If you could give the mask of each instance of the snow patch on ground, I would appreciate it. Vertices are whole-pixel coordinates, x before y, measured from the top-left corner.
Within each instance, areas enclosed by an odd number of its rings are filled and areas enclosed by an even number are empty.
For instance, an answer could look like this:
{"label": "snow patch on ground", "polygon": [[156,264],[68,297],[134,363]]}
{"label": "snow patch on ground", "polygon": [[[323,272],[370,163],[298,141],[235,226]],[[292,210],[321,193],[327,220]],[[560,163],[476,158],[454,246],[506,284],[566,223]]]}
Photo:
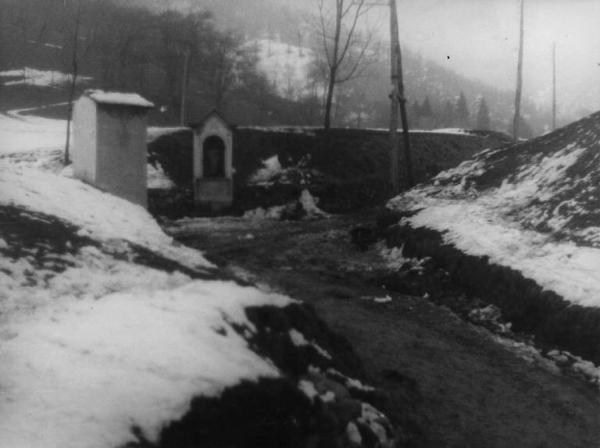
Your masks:
{"label": "snow patch on ground", "polygon": [[274,178],[282,173],[283,170],[277,155],[275,155],[263,161],[262,160],[263,167],[258,169],[250,178],[249,181],[252,184],[264,184],[270,182]]}
{"label": "snow patch on ground", "polygon": [[[284,297],[264,294],[253,288],[242,288],[232,283],[196,281],[176,288],[118,292],[95,300],[64,296],[31,313],[24,314],[3,325],[0,354],[0,405],[3,417],[0,421],[0,445],[8,447],[26,447],[100,448],[118,446],[132,440],[131,427],[137,424],[149,439],[155,441],[163,425],[182,416],[188,409],[193,395],[214,396],[241,380],[278,375],[276,368],[250,350],[245,340],[230,327],[233,323],[250,327],[244,312],[245,307],[269,304],[281,307],[288,303]],[[227,328],[226,334],[216,332],[217,328]]]}
{"label": "snow patch on ground", "polygon": [[289,332],[289,336],[293,344],[298,347],[307,346],[311,346],[322,356],[327,359],[331,360],[332,358],[330,354],[324,349],[314,342],[310,342],[306,339],[302,333],[295,329],[291,329]]}
{"label": "snow patch on ground", "polygon": [[[11,80],[3,82],[4,86],[27,85],[45,87],[54,87],[68,84],[72,82],[72,76],[59,71],[47,71],[26,67],[25,68],[3,71],[0,72],[0,78],[10,78]],[[89,81],[93,78],[81,76],[77,77],[79,83]]]}
{"label": "snow patch on ground", "polygon": [[147,189],[170,189],[175,187],[174,182],[167,176],[159,162],[156,162],[156,164],[148,163],[147,166]]}
{"label": "snow patch on ground", "polygon": [[64,148],[66,137],[66,121],[30,116],[17,116],[17,117],[0,114],[0,155],[21,152],[25,152],[39,150],[46,152]]}
{"label": "snow patch on ground", "polygon": [[103,192],[80,181],[45,172],[0,160],[0,204],[18,205],[30,210],[58,217],[81,228],[81,234],[100,240],[125,240],[163,254],[172,259],[192,268],[213,266],[199,252],[180,245],[176,245],[173,239],[167,236],[153,218],[143,207],[120,198]]}
{"label": "snow patch on ground", "polygon": [[299,200],[299,202],[309,218],[322,217],[328,217],[329,215],[317,206],[317,199],[311,195],[308,189],[304,189],[301,193]]}
{"label": "snow patch on ground", "polygon": [[388,248],[385,244],[379,243],[378,245],[379,253],[385,261],[387,268],[395,271],[403,269],[409,271],[422,272],[424,269],[423,264],[429,260],[427,257],[422,259],[406,257],[403,254],[404,246]]}

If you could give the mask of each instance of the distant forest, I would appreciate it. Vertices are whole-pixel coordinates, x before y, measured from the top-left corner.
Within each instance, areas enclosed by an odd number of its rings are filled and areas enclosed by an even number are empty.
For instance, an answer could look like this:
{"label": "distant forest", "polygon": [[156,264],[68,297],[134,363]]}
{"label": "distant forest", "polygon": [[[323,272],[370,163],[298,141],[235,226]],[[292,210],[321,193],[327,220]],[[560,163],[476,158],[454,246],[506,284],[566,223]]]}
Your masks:
{"label": "distant forest", "polygon": [[[159,105],[160,112],[153,115],[153,120],[166,124],[177,123],[180,117],[183,82],[187,84],[186,121],[196,121],[213,108],[219,108],[233,123],[261,125],[320,125],[322,121],[322,96],[316,88],[301,96],[283,96],[269,77],[258,68],[258,48],[251,43],[258,39],[269,39],[289,44],[290,48],[305,47],[315,52],[320,51],[307,30],[307,11],[298,9],[292,0],[259,0],[235,2],[235,8],[230,0],[87,0],[16,0],[0,0],[0,71],[28,66],[72,73],[76,64],[79,75],[93,77],[92,86],[106,89],[129,90],[141,93]],[[512,110],[512,94],[460,76],[404,48],[403,59],[411,128],[452,127],[486,127],[507,132]],[[365,70],[364,75],[338,89],[333,120],[334,126],[384,127],[388,125],[389,68],[387,45],[379,43],[377,57]],[[523,130],[526,137],[543,132],[550,120],[548,113],[537,110],[533,104],[525,102]],[[307,72],[307,83],[318,84],[324,82],[317,69]],[[0,84],[0,104],[4,94]]]}

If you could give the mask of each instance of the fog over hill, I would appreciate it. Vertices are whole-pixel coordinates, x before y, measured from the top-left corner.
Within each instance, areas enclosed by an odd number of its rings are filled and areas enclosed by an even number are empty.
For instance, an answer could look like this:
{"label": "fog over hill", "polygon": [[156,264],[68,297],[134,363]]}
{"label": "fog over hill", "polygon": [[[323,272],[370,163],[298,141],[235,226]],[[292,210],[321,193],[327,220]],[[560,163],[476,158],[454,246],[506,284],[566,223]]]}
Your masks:
{"label": "fog over hill", "polygon": [[[401,41],[407,48],[442,67],[458,73],[468,79],[475,79],[513,95],[516,75],[516,58],[518,31],[518,1],[491,0],[484,2],[473,0],[424,0],[413,2],[401,0],[398,4]],[[558,119],[559,123],[567,123],[597,110],[600,106],[600,90],[598,86],[597,60],[600,35],[593,20],[600,14],[600,5],[595,2],[556,0],[549,2],[541,0],[528,0],[525,6],[524,98],[537,106],[528,111],[541,123],[532,125],[539,133],[549,122],[548,116],[551,109],[552,76],[551,55],[552,41],[557,44],[557,83]],[[285,40],[295,40],[299,15],[317,12],[317,0],[282,1],[266,0],[240,1],[232,0],[173,0],[169,2],[155,0],[143,3],[164,7],[167,3],[174,7],[183,8],[198,7],[213,10],[217,22],[251,35],[268,32]],[[377,21],[380,37],[387,41],[387,8],[377,7],[371,14],[372,20]]]}

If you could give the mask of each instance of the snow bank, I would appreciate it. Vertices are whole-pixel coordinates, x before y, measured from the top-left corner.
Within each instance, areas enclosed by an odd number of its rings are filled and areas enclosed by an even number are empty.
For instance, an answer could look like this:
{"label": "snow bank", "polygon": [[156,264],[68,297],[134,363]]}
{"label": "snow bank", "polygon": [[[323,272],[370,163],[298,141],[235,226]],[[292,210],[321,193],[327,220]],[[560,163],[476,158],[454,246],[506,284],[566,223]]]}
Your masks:
{"label": "snow bank", "polygon": [[[600,228],[593,225],[585,227],[586,222],[593,222],[597,209],[595,199],[590,207],[581,199],[582,195],[595,198],[597,183],[591,182],[598,168],[595,164],[581,162],[597,152],[588,130],[584,132],[587,140],[558,143],[566,136],[573,140],[570,133],[560,130],[539,141],[500,150],[481,153],[475,160],[465,162],[455,169],[442,173],[435,178],[433,184],[420,186],[390,201],[389,207],[401,210],[411,210],[418,213],[404,221],[414,227],[426,227],[439,231],[446,242],[471,255],[489,257],[491,262],[513,268],[547,289],[555,292],[570,302],[591,307],[600,307],[600,248],[597,243],[600,239]],[[571,220],[578,218],[581,224],[571,227]],[[492,177],[502,179],[498,185],[491,181]]]}
{"label": "snow bank", "polygon": [[81,228],[81,234],[100,240],[125,240],[163,254],[172,259],[191,267],[208,267],[213,266],[205,260],[201,253],[183,246],[176,246],[172,238],[168,237],[152,217],[143,207],[120,198],[103,192],[80,181],[7,162],[0,161],[0,204],[17,205],[33,211],[56,216]]}
{"label": "snow bank", "polygon": [[155,440],[164,424],[183,416],[188,409],[191,398],[196,395],[213,396],[242,380],[278,375],[273,365],[250,350],[245,340],[232,329],[232,323],[253,327],[245,318],[244,307],[258,305],[285,306],[289,300],[277,295],[267,295],[253,288],[242,288],[232,283],[196,281],[174,289],[115,293],[98,300],[83,300],[67,297],[4,324],[0,338],[0,407],[2,411],[0,422],[0,447],[25,447],[100,448],[120,446],[132,439],[131,425],[139,426],[150,440]]}
{"label": "snow bank", "polygon": [[0,155],[21,152],[34,151],[38,150],[49,151],[56,150],[64,148],[66,137],[66,121],[30,116],[26,116],[15,118],[0,113]]}

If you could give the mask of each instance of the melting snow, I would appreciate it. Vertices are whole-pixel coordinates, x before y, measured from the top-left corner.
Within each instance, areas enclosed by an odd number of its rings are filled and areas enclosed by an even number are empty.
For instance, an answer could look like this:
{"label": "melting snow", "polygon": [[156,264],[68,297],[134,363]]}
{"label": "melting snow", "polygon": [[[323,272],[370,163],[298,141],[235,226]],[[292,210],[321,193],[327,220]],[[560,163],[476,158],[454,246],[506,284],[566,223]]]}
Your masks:
{"label": "melting snow", "polygon": [[[290,303],[287,297],[223,281],[193,280],[182,273],[157,270],[130,262],[129,243],[143,246],[160,255],[202,270],[211,266],[198,251],[175,244],[143,208],[70,178],[43,170],[33,161],[48,152],[56,151],[54,136],[64,137],[64,122],[30,117],[17,118],[0,115],[0,152],[20,154],[0,158],[0,206],[13,205],[23,210],[51,215],[80,228],[79,234],[90,237],[95,242],[70,253],[56,253],[44,260],[34,251],[21,253],[18,258],[0,256],[0,447],[98,448],[122,446],[133,439],[131,428],[137,425],[151,441],[155,441],[162,427],[187,412],[192,397],[199,395],[213,396],[244,379],[279,375],[272,363],[256,354],[231,325],[241,325],[250,335],[254,328],[245,316],[245,307],[267,305],[282,307]],[[0,253],[10,254],[12,241],[3,235],[0,227]],[[31,151],[26,158],[18,152]]]}
{"label": "melting snow", "polygon": [[[567,238],[558,241],[554,232],[564,235],[586,236],[587,245],[593,246],[595,241],[600,241],[599,228],[594,226],[570,229],[567,225],[573,217],[596,212],[595,208],[588,210],[581,208],[574,214],[561,212],[560,206],[578,204],[570,195],[572,190],[588,180],[584,177],[573,177],[573,167],[594,147],[575,141],[555,150],[529,154],[519,146],[512,157],[518,161],[516,169],[506,174],[500,186],[476,188],[481,179],[485,181],[488,169],[495,169],[494,161],[503,155],[502,150],[482,153],[475,159],[437,176],[432,185],[420,186],[390,201],[389,206],[396,209],[412,210],[418,213],[403,221],[415,227],[426,227],[439,231],[443,236],[444,241],[471,255],[490,257],[491,262],[518,270],[547,289],[554,291],[571,302],[586,306],[600,306],[600,248],[583,246]],[[546,205],[564,196],[563,200],[549,213],[544,212]],[[561,133],[554,133],[547,138],[562,138]],[[541,225],[546,226],[547,232],[534,230]],[[544,148],[543,143],[538,143],[539,148]]]}
{"label": "melting snow", "polygon": [[262,184],[269,183],[273,178],[282,173],[282,167],[280,163],[277,155],[275,155],[263,161],[262,160],[263,167],[259,169],[250,177],[249,182],[253,184]]}

